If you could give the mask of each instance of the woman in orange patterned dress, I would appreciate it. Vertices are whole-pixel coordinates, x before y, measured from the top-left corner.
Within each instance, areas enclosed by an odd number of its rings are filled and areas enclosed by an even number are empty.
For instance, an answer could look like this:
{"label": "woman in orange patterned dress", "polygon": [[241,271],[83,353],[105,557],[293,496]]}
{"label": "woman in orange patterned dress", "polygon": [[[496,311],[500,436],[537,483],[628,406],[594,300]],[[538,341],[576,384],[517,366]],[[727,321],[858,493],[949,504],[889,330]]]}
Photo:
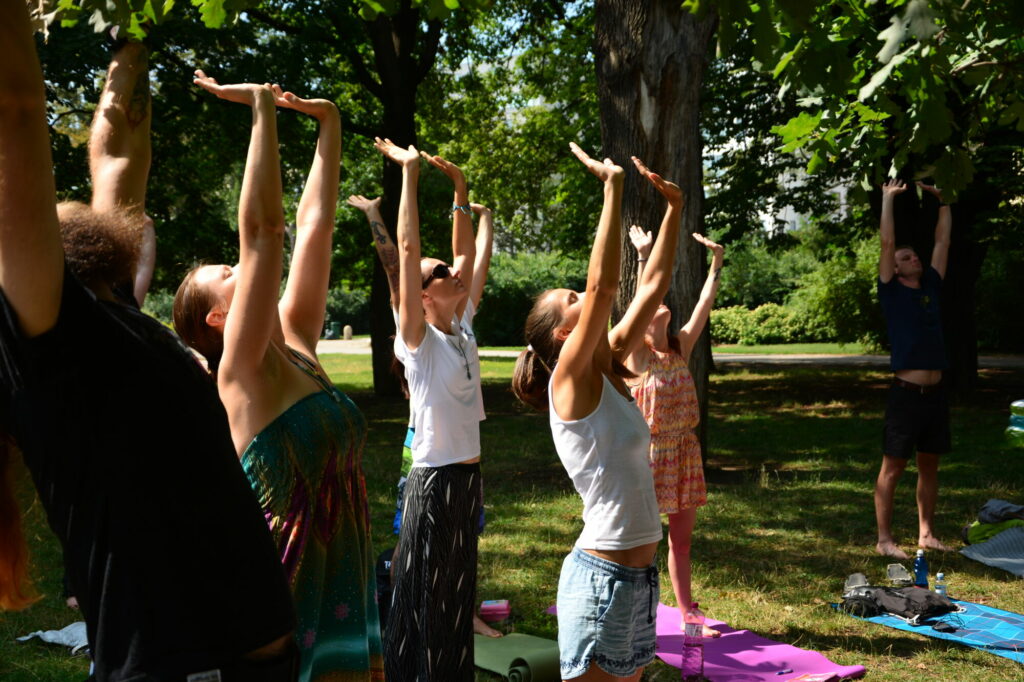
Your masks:
{"label": "woman in orange patterned dress", "polygon": [[[674,593],[684,617],[692,602],[690,548],[697,508],[706,504],[707,498],[702,466],[700,443],[695,431],[699,422],[700,412],[694,383],[688,367],[690,354],[706,324],[717,292],[724,254],[723,247],[698,234],[692,234],[693,238],[711,250],[713,255],[712,265],[698,301],[687,323],[673,336],[668,331],[672,311],[662,303],[645,333],[646,343],[627,357],[625,364],[638,377],[629,383],[631,390],[651,430],[650,463],[654,477],[659,511],[669,516],[669,543],[668,566]],[[632,225],[629,235],[638,255],[638,282],[652,245],[651,233]],[[719,632],[705,625],[704,636],[717,638]]]}

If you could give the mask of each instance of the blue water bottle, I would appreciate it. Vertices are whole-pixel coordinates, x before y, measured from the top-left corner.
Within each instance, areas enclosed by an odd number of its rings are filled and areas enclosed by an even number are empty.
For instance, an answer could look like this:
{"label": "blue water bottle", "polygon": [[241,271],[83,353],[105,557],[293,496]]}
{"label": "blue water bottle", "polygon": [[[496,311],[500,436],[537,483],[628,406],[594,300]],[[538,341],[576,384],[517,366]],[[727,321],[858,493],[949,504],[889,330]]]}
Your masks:
{"label": "blue water bottle", "polygon": [[914,585],[928,590],[929,587],[928,579],[929,569],[928,563],[924,555],[924,549],[917,549],[916,556],[913,566],[914,572]]}

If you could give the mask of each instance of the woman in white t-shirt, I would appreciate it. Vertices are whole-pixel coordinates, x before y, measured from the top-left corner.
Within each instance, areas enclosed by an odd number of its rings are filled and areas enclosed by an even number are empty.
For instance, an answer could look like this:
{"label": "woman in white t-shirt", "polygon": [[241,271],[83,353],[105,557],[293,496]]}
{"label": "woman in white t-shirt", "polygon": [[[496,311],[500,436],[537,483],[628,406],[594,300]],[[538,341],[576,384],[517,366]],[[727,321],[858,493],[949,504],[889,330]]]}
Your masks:
{"label": "woman in white t-shirt", "polygon": [[475,309],[466,283],[473,281],[475,245],[466,181],[460,168],[437,156],[421,155],[452,180],[454,187],[452,265],[433,258],[421,258],[417,196],[420,153],[411,146],[404,150],[388,140],[376,139],[375,148],[402,167],[403,181],[397,223],[399,274],[398,332],[395,343],[395,356],[403,363],[409,387],[411,419],[415,434],[412,444],[413,466],[405,487],[405,505],[393,567],[393,598],[384,636],[386,677],[397,680],[474,680],[473,631],[477,547],[476,528],[481,503],[479,422],[484,419],[480,382],[480,365],[472,323]]}
{"label": "woman in white t-shirt", "polygon": [[541,293],[526,321],[527,347],[517,361],[512,389],[522,401],[549,412],[553,439],[561,461],[582,498],[584,529],[562,566],[557,599],[561,678],[586,680],[639,679],[645,665],[654,658],[655,616],[658,600],[658,575],[654,560],[662,530],[648,458],[650,432],[622,377],[631,376],[621,363],[643,340],[643,334],[669,287],[683,201],[681,190],[633,158],[636,167],[669,202],[659,234],[633,301],[620,322],[608,332],[608,324],[618,287],[621,246],[621,200],[624,171],[609,159],[599,162],[571,143],[571,150],[604,185],[604,203],[591,255],[585,293],[560,288]]}

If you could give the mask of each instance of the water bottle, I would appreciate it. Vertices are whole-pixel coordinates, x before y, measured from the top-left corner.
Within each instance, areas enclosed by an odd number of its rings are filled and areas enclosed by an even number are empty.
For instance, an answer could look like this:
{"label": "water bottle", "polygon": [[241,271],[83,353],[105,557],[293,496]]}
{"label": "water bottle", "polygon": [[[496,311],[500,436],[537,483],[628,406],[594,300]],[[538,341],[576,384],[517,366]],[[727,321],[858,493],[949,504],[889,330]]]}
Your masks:
{"label": "water bottle", "polygon": [[929,587],[928,581],[929,567],[923,549],[917,549],[916,556],[913,566],[914,572],[914,585],[926,589]]}
{"label": "water bottle", "polygon": [[1024,400],[1016,400],[1010,406],[1011,412],[1010,423],[1005,432],[1008,441],[1011,447],[1015,447],[1024,448]]}
{"label": "water bottle", "polygon": [[698,607],[698,603],[694,601],[688,611],[684,612],[684,641],[682,667],[682,682],[698,682],[705,679],[703,673],[704,662],[703,641],[703,629],[705,621],[705,617]]}
{"label": "water bottle", "polygon": [[944,576],[944,572],[937,572],[934,584],[934,589],[935,593],[943,597],[947,597],[947,587]]}

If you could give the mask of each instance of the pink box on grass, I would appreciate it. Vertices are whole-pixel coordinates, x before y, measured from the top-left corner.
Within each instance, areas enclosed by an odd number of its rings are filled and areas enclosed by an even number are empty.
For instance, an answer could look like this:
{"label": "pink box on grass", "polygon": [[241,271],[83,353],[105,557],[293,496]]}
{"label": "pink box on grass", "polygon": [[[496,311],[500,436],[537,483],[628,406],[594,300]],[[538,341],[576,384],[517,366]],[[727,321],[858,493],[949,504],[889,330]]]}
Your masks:
{"label": "pink box on grass", "polygon": [[508,599],[501,599],[499,600],[485,600],[481,602],[479,614],[482,620],[489,623],[493,623],[507,620],[510,614],[510,605]]}

